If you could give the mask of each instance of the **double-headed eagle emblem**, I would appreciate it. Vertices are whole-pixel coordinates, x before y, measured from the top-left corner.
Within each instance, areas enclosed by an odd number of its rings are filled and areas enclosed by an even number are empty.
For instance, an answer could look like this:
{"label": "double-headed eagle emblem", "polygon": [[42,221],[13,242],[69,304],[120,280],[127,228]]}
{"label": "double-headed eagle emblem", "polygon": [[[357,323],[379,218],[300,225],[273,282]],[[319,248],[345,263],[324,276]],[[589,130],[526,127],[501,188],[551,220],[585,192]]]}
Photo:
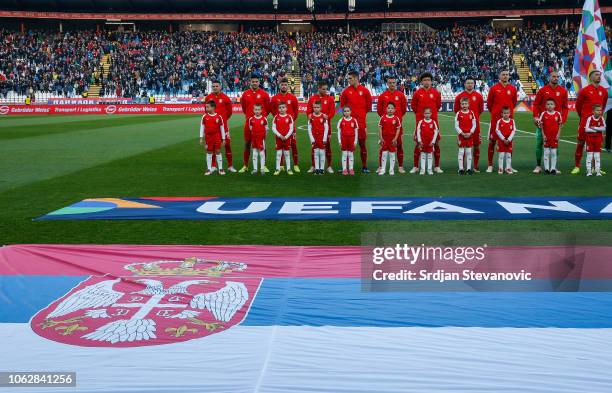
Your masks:
{"label": "double-headed eagle emblem", "polygon": [[[58,336],[77,335],[75,344],[90,345],[100,344],[106,346],[124,343],[120,346],[146,345],[172,342],[185,335],[198,336],[208,335],[217,329],[238,323],[234,318],[237,313],[246,314],[245,304],[250,305],[256,288],[253,279],[221,278],[226,274],[245,271],[246,264],[220,261],[213,264],[202,259],[188,258],[182,261],[162,261],[131,264],[124,267],[137,276],[93,279],[94,283],[87,285],[92,278],[87,280],[61,300],[49,306],[35,317],[43,320],[39,324],[32,323],[34,330],[48,338],[55,339],[51,332],[56,333],[61,341],[69,341]],[[178,322],[181,326],[172,326]]]}

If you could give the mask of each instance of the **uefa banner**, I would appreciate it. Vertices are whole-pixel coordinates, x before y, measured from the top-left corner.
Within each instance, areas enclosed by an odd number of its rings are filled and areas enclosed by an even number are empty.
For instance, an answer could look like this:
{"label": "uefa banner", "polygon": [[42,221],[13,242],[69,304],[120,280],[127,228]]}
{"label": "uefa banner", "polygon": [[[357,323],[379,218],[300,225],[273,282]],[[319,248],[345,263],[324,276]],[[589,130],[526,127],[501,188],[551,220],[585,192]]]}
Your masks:
{"label": "uefa banner", "polygon": [[[603,392],[610,382],[611,363],[608,344],[612,339],[612,293],[605,291],[582,291],[581,282],[611,283],[612,273],[604,257],[612,252],[609,246],[593,246],[552,247],[532,246],[488,247],[481,262],[464,262],[459,269],[469,272],[470,278],[453,280],[464,285],[460,292],[418,291],[408,289],[368,290],[363,286],[385,272],[389,281],[394,267],[379,263],[369,247],[233,246],[155,246],[17,245],[0,248],[0,347],[6,356],[0,356],[0,370],[61,372],[68,374],[80,391],[142,392],[146,391],[251,392],[383,392],[427,391],[430,380],[452,392],[459,382],[465,391],[477,391],[493,381],[505,391]],[[409,261],[423,283],[443,285],[441,273],[427,260]],[[504,281],[527,282],[530,288],[519,293],[479,290],[477,282],[503,285]],[[582,257],[582,272],[553,267],[578,254]],[[579,283],[568,291],[557,292],[557,280]],[[10,391],[47,392],[49,387],[24,387]],[[530,282],[551,283],[546,291],[532,290]],[[456,259],[444,262],[450,272],[459,268]],[[457,372],[471,377],[457,381]],[[52,391],[74,391],[55,387]]]}
{"label": "uefa banner", "polygon": [[38,220],[162,220],[173,219],[196,220],[258,219],[275,220],[527,220],[559,219],[574,220],[612,219],[612,197],[508,197],[504,198],[456,197],[429,198],[423,197],[356,197],[352,198],[322,197],[313,198],[283,197],[144,197],[140,198],[89,198],[39,217]]}

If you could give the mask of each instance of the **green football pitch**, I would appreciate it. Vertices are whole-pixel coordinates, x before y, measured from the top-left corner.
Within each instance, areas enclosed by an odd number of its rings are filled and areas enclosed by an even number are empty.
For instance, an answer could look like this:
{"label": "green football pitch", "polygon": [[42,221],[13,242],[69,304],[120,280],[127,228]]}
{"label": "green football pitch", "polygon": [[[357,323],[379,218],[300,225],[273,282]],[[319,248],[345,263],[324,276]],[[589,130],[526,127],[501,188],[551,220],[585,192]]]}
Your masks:
{"label": "green football pitch", "polygon": [[[375,231],[414,232],[442,231],[447,232],[499,232],[560,231],[593,232],[612,231],[612,224],[609,220],[593,221],[258,221],[238,220],[192,221],[31,221],[36,217],[86,198],[97,197],[182,196],[448,196],[612,196],[612,156],[602,152],[602,166],[611,173],[601,178],[569,175],[569,171],[573,166],[577,120],[573,113],[562,133],[559,154],[559,167],[564,173],[558,176],[534,175],[534,128],[530,113],[517,113],[518,131],[514,149],[513,166],[520,172],[512,176],[482,173],[471,176],[458,176],[456,139],[451,114],[441,114],[443,174],[434,176],[400,175],[382,177],[374,174],[346,177],[338,175],[313,176],[305,173],[310,165],[310,152],[304,115],[300,115],[298,137],[302,173],[290,176],[235,174],[203,176],[204,158],[202,148],[198,143],[199,115],[53,116],[3,117],[0,121],[0,244],[29,243],[71,243],[208,244],[359,244],[361,233]],[[235,165],[238,169],[242,163],[242,116],[236,115],[230,121]],[[375,169],[378,156],[376,114],[369,114],[369,168]],[[268,137],[268,168],[274,167],[273,140],[271,133]],[[340,166],[337,139],[334,133],[333,144],[334,168]],[[405,166],[410,167],[413,143],[408,136]],[[404,122],[405,130],[413,130],[415,118],[409,113]],[[481,153],[481,170],[486,164],[486,140]],[[356,153],[356,168],[361,163]],[[481,121],[489,121],[486,113]]]}

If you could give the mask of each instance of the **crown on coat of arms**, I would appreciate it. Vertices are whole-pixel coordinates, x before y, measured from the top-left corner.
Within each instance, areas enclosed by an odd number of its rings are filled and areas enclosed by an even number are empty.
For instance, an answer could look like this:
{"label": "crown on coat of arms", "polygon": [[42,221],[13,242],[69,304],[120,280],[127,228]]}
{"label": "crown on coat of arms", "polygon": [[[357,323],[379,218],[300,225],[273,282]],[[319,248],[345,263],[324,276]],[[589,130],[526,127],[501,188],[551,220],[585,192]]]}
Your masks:
{"label": "crown on coat of arms", "polygon": [[195,257],[190,257],[183,260],[164,260],[148,262],[127,264],[124,268],[137,276],[205,276],[218,277],[229,273],[247,270],[247,264],[239,262],[217,261],[213,261]]}

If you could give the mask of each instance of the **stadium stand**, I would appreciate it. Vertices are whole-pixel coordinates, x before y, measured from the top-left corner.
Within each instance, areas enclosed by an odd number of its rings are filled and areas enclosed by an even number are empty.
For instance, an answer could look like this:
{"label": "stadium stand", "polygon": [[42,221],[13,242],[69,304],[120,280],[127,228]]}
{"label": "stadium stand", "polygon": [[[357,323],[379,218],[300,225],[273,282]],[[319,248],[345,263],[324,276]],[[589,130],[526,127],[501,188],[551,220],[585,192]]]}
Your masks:
{"label": "stadium stand", "polygon": [[420,31],[384,31],[380,28],[352,29],[350,34],[342,34],[338,29],[328,28],[318,32],[295,34],[257,30],[231,33],[190,31],[100,32],[81,30],[67,32],[29,31],[21,32],[0,30],[0,101],[5,102],[22,102],[29,94],[35,101],[56,97],[125,97],[144,100],[151,95],[160,100],[171,98],[188,100],[202,96],[208,91],[211,79],[220,79],[231,97],[237,97],[247,86],[247,76],[254,72],[260,74],[264,88],[274,94],[278,78],[289,75],[295,83],[295,94],[306,98],[313,93],[319,80],[326,80],[336,94],[346,85],[345,76],[349,70],[359,70],[363,82],[376,95],[383,91],[385,77],[390,73],[398,74],[402,88],[409,95],[417,86],[417,76],[424,71],[431,71],[444,99],[450,99],[461,89],[463,79],[467,76],[476,76],[478,89],[486,94],[499,69],[509,67],[512,80],[522,94],[532,94],[534,88],[545,83],[548,74],[553,68],[561,71],[562,83],[571,90],[571,66],[574,26],[537,24],[524,29],[494,29],[490,26],[473,24]]}
{"label": "stadium stand", "polygon": [[[485,85],[494,83],[498,70],[507,66],[513,71],[510,43],[507,31],[495,31],[485,26],[471,26],[438,30],[431,32],[355,32],[349,35],[331,35],[327,33],[314,33],[301,38],[301,69],[306,78],[307,92],[311,93],[316,87],[316,83],[308,83],[309,80],[325,80],[338,92],[346,83],[343,78],[349,70],[359,71],[363,82],[371,87],[375,96],[385,89],[385,76],[391,73],[397,74],[402,80],[403,89],[409,94],[417,87],[417,76],[427,70],[434,74],[435,82],[444,95],[451,95],[462,88],[464,78],[469,75],[475,77],[484,83],[480,84],[481,90],[485,90]],[[483,45],[488,39],[491,45]]]}

